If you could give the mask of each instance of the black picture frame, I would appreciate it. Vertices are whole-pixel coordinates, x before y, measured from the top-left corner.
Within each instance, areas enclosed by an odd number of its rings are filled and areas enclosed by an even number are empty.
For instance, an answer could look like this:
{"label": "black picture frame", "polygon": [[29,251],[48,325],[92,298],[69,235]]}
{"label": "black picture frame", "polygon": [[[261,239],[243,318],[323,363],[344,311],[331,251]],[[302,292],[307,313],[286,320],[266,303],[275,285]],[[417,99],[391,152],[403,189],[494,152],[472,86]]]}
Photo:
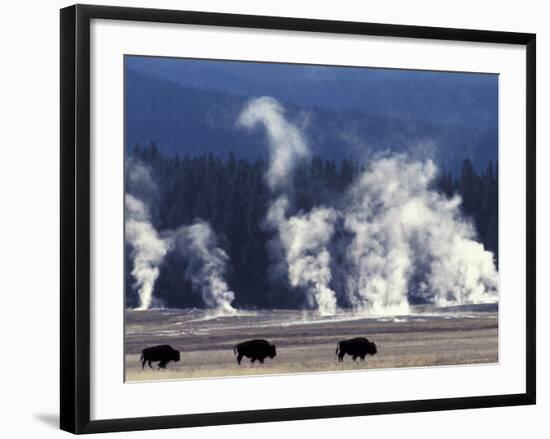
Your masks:
{"label": "black picture frame", "polygon": [[[535,188],[536,100],[536,34],[352,22],[167,10],[80,5],[75,5],[60,10],[60,70],[61,108],[60,113],[61,149],[60,154],[61,176],[61,227],[60,356],[60,427],[75,434],[229,424],[402,413],[535,404],[536,398],[536,284]],[[494,43],[526,46],[526,146],[527,150],[526,239],[527,296],[526,301],[526,358],[525,393],[454,398],[276,409],[215,413],[188,414],[121,419],[90,420],[90,174],[90,23],[92,19],[120,20],[314,32]]]}

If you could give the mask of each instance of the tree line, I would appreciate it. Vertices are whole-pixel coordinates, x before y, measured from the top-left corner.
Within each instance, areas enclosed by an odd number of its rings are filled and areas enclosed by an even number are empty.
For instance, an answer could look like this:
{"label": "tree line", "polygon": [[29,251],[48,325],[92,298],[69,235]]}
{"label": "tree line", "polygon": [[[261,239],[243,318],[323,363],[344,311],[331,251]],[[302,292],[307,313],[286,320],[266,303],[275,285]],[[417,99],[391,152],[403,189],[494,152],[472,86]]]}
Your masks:
{"label": "tree line", "polygon": [[[197,217],[208,221],[219,237],[219,244],[229,255],[231,263],[226,278],[236,296],[233,304],[239,308],[296,308],[302,305],[304,296],[279,282],[273,282],[267,245],[274,235],[263,227],[267,207],[272,197],[264,178],[268,163],[263,159],[251,160],[238,158],[231,152],[223,159],[208,153],[192,156],[163,156],[155,144],[144,147],[136,146],[131,156],[149,166],[158,189],[154,199],[149,201],[152,222],[157,230],[175,229],[183,224],[191,224]],[[477,172],[470,160],[465,160],[458,175],[442,169],[434,183],[434,189],[449,196],[459,194],[462,198],[462,212],[473,220],[480,243],[493,252],[498,265],[498,171],[490,161],[485,171]],[[292,198],[297,210],[307,211],[321,203],[335,206],[335,202],[366,167],[352,158],[338,161],[316,157],[300,162],[294,173]],[[155,288],[155,295],[168,307],[203,307],[200,295],[193,293],[191,284],[183,277],[184,261],[174,251],[165,257]],[[127,306],[134,307],[138,302],[131,275],[132,264],[127,245],[125,266]]]}

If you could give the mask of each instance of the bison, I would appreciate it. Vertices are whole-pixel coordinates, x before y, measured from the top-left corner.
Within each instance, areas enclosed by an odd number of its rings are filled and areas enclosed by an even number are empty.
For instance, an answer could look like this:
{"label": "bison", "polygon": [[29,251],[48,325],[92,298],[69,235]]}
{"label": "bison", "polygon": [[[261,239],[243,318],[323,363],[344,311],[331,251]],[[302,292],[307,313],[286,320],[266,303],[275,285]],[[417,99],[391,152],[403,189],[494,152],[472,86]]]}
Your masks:
{"label": "bison", "polygon": [[159,345],[157,346],[149,347],[142,350],[141,358],[142,370],[144,367],[145,363],[147,363],[151,369],[152,367],[151,362],[159,362],[158,369],[165,368],[168,362],[171,361],[177,362],[180,361],[180,352],[174,349],[169,345]]}
{"label": "bison", "polygon": [[237,344],[234,348],[234,353],[237,357],[239,366],[244,355],[249,358],[253,364],[257,359],[261,363],[263,363],[265,358],[269,356],[272,360],[276,355],[276,347],[266,340],[260,339],[254,339]]}
{"label": "bison", "polygon": [[359,356],[363,362],[367,354],[373,355],[377,353],[377,348],[375,343],[371,342],[365,337],[358,337],[352,339],[344,340],[340,341],[337,345],[336,349],[336,353],[338,356],[338,361],[342,363],[345,354],[352,356],[354,362]]}

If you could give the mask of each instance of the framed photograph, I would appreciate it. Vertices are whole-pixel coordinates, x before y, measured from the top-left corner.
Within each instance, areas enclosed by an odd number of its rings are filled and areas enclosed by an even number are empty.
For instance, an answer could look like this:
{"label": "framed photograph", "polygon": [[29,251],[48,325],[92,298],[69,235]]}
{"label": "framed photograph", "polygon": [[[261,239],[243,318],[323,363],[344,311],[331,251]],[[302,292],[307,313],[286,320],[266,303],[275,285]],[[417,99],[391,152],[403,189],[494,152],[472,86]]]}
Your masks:
{"label": "framed photograph", "polygon": [[61,428],[73,434],[535,404],[535,34],[165,10],[76,5],[61,10]]}

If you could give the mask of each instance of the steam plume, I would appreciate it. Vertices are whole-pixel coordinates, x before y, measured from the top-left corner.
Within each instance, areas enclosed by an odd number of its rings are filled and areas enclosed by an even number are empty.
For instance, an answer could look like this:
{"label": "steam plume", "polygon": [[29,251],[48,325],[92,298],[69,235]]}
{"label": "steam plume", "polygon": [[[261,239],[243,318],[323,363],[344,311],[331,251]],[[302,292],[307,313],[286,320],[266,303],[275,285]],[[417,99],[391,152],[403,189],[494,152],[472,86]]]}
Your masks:
{"label": "steam plume", "polygon": [[336,302],[335,293],[328,286],[332,278],[331,269],[331,257],[328,247],[334,233],[335,224],[338,216],[334,209],[322,207],[318,207],[306,214],[298,214],[287,219],[288,200],[285,196],[281,196],[270,206],[267,217],[267,222],[277,228],[279,235],[279,242],[285,256],[288,269],[288,280],[291,286],[305,289],[307,304],[310,308],[317,309],[323,315],[335,314],[336,308]]}
{"label": "steam plume", "polygon": [[152,177],[150,168],[138,160],[131,158],[127,161],[126,172],[126,181],[128,193],[125,197],[126,219],[126,238],[132,247],[131,256],[133,263],[132,275],[136,281],[134,285],[138,290],[140,303],[138,309],[149,309],[154,301],[154,286],[159,274],[159,269],[167,252],[177,249],[184,257],[186,261],[184,276],[191,281],[193,288],[200,292],[206,306],[228,314],[235,311],[231,304],[234,299],[234,293],[230,291],[225,281],[224,276],[229,258],[225,251],[217,246],[217,237],[208,223],[200,220],[189,226],[182,226],[175,230],[166,230],[159,235],[152,224],[148,205],[153,205],[158,195],[158,189]]}
{"label": "steam plume", "polygon": [[197,220],[193,225],[180,227],[173,235],[173,240],[178,251],[184,256],[186,261],[185,276],[192,284],[194,289],[199,291],[207,308],[213,308],[223,313],[231,313],[236,312],[231,303],[234,299],[234,294],[229,288],[224,278],[229,258],[225,251],[216,245],[218,240],[209,224],[205,221]]}
{"label": "steam plume", "polygon": [[270,149],[270,163],[266,178],[271,190],[283,189],[288,183],[297,159],[309,156],[310,152],[303,136],[298,128],[285,119],[283,107],[272,97],[261,97],[250,100],[239,116],[238,123],[248,129],[262,123],[266,130]]}
{"label": "steam plume", "polygon": [[153,295],[154,285],[159,273],[159,268],[169,248],[168,242],[160,238],[157,232],[150,222],[149,212],[145,204],[130,194],[125,194],[125,210],[126,214],[125,229],[126,240],[132,245],[131,255],[133,262],[133,268],[131,273],[135,280],[134,286],[138,289],[140,303],[138,309],[142,310],[150,308],[153,300]]}
{"label": "steam plume", "polygon": [[463,218],[459,208],[461,200],[458,196],[449,199],[429,188],[436,174],[436,168],[430,160],[423,163],[409,161],[404,155],[374,160],[351,189],[345,213],[344,227],[353,237],[346,251],[345,259],[346,295],[353,306],[375,313],[397,313],[408,312],[409,298],[417,298],[425,302],[443,305],[491,301],[497,299],[498,277],[491,252],[485,250],[481,244],[475,241],[475,231],[471,223]]}
{"label": "steam plume", "polygon": [[304,137],[298,128],[286,120],[282,106],[274,98],[262,97],[250,101],[240,115],[238,123],[248,128],[261,124],[266,129],[270,150],[270,162],[266,177],[268,185],[272,192],[281,194],[270,204],[266,220],[266,225],[277,232],[277,241],[270,246],[278,249],[272,252],[272,257],[282,257],[284,261],[279,261],[286,269],[286,276],[291,286],[299,288],[305,292],[307,305],[311,308],[318,309],[321,314],[334,314],[336,307],[335,293],[328,287],[331,280],[331,257],[328,247],[333,234],[337,215],[333,209],[319,207],[306,214],[299,214],[289,217],[290,205],[289,199],[285,191],[289,190],[289,183],[292,179],[292,173],[297,161],[301,158],[311,155]]}
{"label": "steam plume", "polygon": [[140,160],[131,157],[127,159],[125,168],[126,192],[131,194],[148,206],[152,205],[157,198],[159,193],[159,189],[152,176],[151,168],[140,161]]}

